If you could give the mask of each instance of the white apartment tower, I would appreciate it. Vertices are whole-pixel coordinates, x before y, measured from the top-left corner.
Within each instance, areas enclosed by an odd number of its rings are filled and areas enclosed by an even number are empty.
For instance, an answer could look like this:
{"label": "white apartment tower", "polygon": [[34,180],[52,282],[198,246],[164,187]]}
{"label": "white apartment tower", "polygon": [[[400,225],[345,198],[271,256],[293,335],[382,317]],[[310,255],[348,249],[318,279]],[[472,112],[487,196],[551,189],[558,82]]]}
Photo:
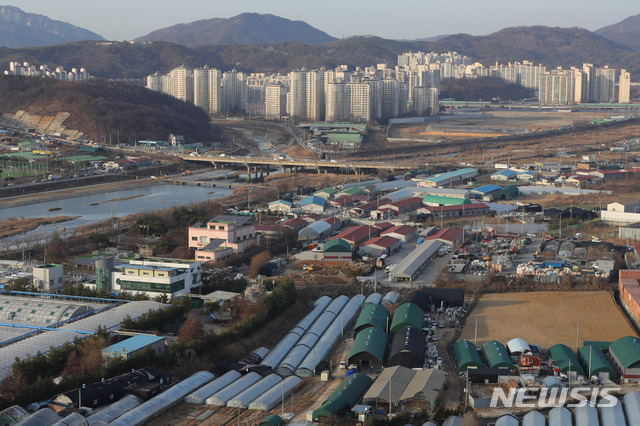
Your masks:
{"label": "white apartment tower", "polygon": [[147,76],[146,87],[148,89],[159,92],[162,92],[162,75],[158,72],[154,73],[154,74]]}
{"label": "white apartment tower", "polygon": [[567,70],[557,69],[550,72],[543,74],[540,79],[539,102],[542,105],[567,105],[575,103],[575,75],[573,70]]}
{"label": "white apartment tower", "polygon": [[196,106],[201,108],[210,113],[210,99],[209,76],[209,67],[205,65],[205,67],[194,69],[193,73],[194,89],[193,101]]}
{"label": "white apartment tower", "polygon": [[269,84],[265,90],[265,115],[266,119],[279,120],[286,114],[287,92],[287,88],[279,84]]}
{"label": "white apartment tower", "polygon": [[621,69],[619,84],[619,92],[618,103],[630,103],[630,73],[625,70],[626,69]]}
{"label": "white apartment tower", "polygon": [[595,89],[594,102],[599,103],[613,103],[615,99],[615,84],[616,80],[615,69],[604,66],[606,67],[596,69],[594,91]]}
{"label": "white apartment tower", "polygon": [[289,115],[293,117],[306,119],[307,115],[307,70],[301,70],[293,71],[289,74],[290,78],[290,89],[289,96],[290,102],[289,109]]}
{"label": "white apartment tower", "polygon": [[325,80],[324,78],[325,70],[313,70],[306,73],[306,103],[307,109],[306,114],[306,118],[313,121],[323,121],[325,118],[325,91],[324,84]]}
{"label": "white apartment tower", "polygon": [[193,71],[183,65],[170,71],[171,87],[171,95],[180,100],[187,102],[193,102]]}
{"label": "white apartment tower", "polygon": [[223,111],[246,111],[246,77],[244,73],[233,70],[228,72],[223,73],[222,79],[223,95]]}
{"label": "white apartment tower", "polygon": [[369,82],[351,82],[346,84],[346,94],[347,116],[348,120],[356,122],[368,122],[372,117],[371,113],[370,90]]}
{"label": "white apartment tower", "polygon": [[329,83],[325,87],[326,98],[325,115],[325,120],[329,122],[342,122],[347,120],[347,117],[346,84],[341,81]]}
{"label": "white apartment tower", "polygon": [[210,93],[209,94],[209,112],[212,114],[217,114],[221,112],[222,108],[222,100],[223,96],[222,85],[222,74],[220,70],[216,69],[209,69],[208,77],[209,81],[208,85]]}
{"label": "white apartment tower", "polygon": [[426,87],[422,86],[413,88],[413,95],[412,112],[419,116],[425,115],[427,113],[431,115],[438,112],[438,98],[437,89],[434,87]]}

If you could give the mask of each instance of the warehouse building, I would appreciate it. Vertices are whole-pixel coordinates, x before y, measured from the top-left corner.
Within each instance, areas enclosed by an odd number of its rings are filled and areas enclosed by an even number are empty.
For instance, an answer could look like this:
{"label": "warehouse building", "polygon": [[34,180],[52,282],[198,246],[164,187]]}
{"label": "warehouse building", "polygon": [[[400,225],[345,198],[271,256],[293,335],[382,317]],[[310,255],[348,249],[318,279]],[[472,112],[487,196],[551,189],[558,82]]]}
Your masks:
{"label": "warehouse building", "polygon": [[431,298],[427,294],[427,293],[421,290],[414,290],[406,295],[402,298],[400,303],[406,303],[410,302],[413,303],[419,307],[424,311],[428,311],[431,304]]}
{"label": "warehouse building", "polygon": [[466,204],[470,204],[471,202],[469,199],[465,198],[450,197],[442,196],[430,195],[426,195],[421,202],[427,206],[460,206]]}
{"label": "warehouse building", "polygon": [[424,313],[424,311],[417,305],[408,301],[408,303],[404,303],[398,306],[394,312],[390,330],[390,333],[394,333],[401,330],[406,327],[412,327],[420,329],[422,328]]}
{"label": "warehouse building", "polygon": [[464,290],[460,289],[435,288],[433,287],[424,287],[420,290],[429,297],[432,305],[449,307],[450,306],[464,306]]}
{"label": "warehouse building", "polygon": [[419,186],[430,187],[445,187],[458,182],[462,182],[467,181],[472,178],[478,175],[478,170],[471,168],[465,168],[457,170],[434,175],[420,182]]}
{"label": "warehouse building", "polygon": [[342,383],[335,389],[323,403],[320,408],[315,410],[312,415],[313,421],[317,421],[322,418],[329,419],[333,416],[351,408],[357,403],[373,383],[373,380],[364,374],[356,373],[344,379]]}
{"label": "warehouse building", "polygon": [[312,195],[305,197],[301,200],[300,204],[300,208],[305,211],[309,212],[322,213],[325,208],[326,201],[324,198],[317,196]]}
{"label": "warehouse building", "polygon": [[411,241],[416,238],[417,234],[416,228],[412,226],[408,225],[397,225],[399,226],[394,226],[383,231],[381,235],[386,236],[392,237],[398,239],[404,243]]}
{"label": "warehouse building", "polygon": [[462,189],[442,188],[437,188],[431,187],[427,188],[423,187],[414,188],[414,192],[416,196],[422,195],[425,196],[429,195],[436,196],[446,197],[451,198],[458,198],[462,199],[469,198],[470,193],[469,190]]}
{"label": "warehouse building", "polygon": [[323,256],[325,261],[335,261],[348,262],[352,260],[352,249],[350,244],[346,241],[340,238],[336,238],[328,241],[324,244],[323,251]]}
{"label": "warehouse building", "polygon": [[408,368],[423,368],[426,345],[425,341],[425,337],[421,329],[409,326],[398,331],[394,334],[391,345],[387,366],[402,366]]}
{"label": "warehouse building", "polygon": [[390,254],[399,249],[401,245],[401,241],[399,239],[389,236],[378,236],[380,237],[375,237],[367,241],[360,246],[359,251],[361,255],[367,255],[373,257],[379,257],[384,254]]}
{"label": "warehouse building", "polygon": [[354,329],[354,334],[356,335],[361,331],[372,326],[384,331],[388,328],[390,315],[389,311],[386,307],[379,304],[369,304],[363,308],[356,322]]}
{"label": "warehouse building", "polygon": [[328,236],[333,232],[333,228],[327,221],[322,220],[313,223],[301,229],[298,234],[298,239],[302,241],[319,240],[325,239]]}
{"label": "warehouse building", "polygon": [[586,344],[578,350],[578,356],[589,377],[596,375],[603,378],[610,379],[617,379],[617,373],[608,361],[600,348],[596,346],[588,344]]}
{"label": "warehouse building", "polygon": [[457,341],[453,346],[454,356],[459,373],[463,373],[470,368],[484,368],[482,362],[474,344],[466,340]]}
{"label": "warehouse building", "polygon": [[464,240],[464,233],[461,229],[455,228],[443,228],[434,234],[430,236],[425,238],[425,241],[434,240],[440,241],[449,247],[454,251],[463,244]]}
{"label": "warehouse building", "polygon": [[443,244],[443,242],[438,240],[430,240],[424,242],[418,246],[398,264],[390,271],[390,281],[413,281],[423,272]]}
{"label": "warehouse building", "polygon": [[486,359],[489,367],[493,369],[500,368],[507,368],[514,372],[517,369],[510,357],[505,347],[500,342],[493,340],[486,342],[482,347]]}
{"label": "warehouse building", "polygon": [[107,358],[127,360],[141,354],[147,350],[149,350],[159,356],[164,355],[165,351],[165,338],[161,336],[155,336],[151,335],[139,334],[103,349],[102,350],[102,354]]}
{"label": "warehouse building", "polygon": [[570,348],[563,344],[557,344],[549,348],[549,355],[550,357],[558,368],[560,372],[566,373],[570,371],[583,376],[585,374],[576,357]]}
{"label": "warehouse building", "polygon": [[355,364],[359,366],[361,371],[369,371],[369,369],[377,370],[383,368],[384,356],[385,355],[388,338],[386,333],[380,329],[373,326],[360,331],[356,336],[348,358],[348,364]]}
{"label": "warehouse building", "polygon": [[611,343],[609,350],[614,366],[619,373],[621,378],[627,380],[640,381],[640,339],[633,336],[625,336]]}
{"label": "warehouse building", "polygon": [[426,402],[432,409],[434,406],[439,394],[443,390],[446,379],[446,372],[436,369],[428,369],[414,370],[399,366],[385,368],[379,375],[366,393],[363,398],[366,404],[374,404],[372,403],[388,406],[390,402],[394,406],[403,403],[407,404],[414,401],[421,401]]}

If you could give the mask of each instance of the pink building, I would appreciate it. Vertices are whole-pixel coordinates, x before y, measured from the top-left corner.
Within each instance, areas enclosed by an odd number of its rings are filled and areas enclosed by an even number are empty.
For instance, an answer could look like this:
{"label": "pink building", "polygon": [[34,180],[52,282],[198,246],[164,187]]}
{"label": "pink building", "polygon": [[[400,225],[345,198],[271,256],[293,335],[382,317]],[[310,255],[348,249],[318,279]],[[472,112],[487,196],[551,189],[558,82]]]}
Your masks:
{"label": "pink building", "polygon": [[199,256],[208,256],[201,258],[209,260],[219,260],[230,255],[231,253],[242,253],[249,247],[257,243],[256,231],[255,224],[249,223],[252,218],[248,216],[224,215],[218,215],[205,224],[199,222],[189,228],[189,248],[196,248],[196,259]]}

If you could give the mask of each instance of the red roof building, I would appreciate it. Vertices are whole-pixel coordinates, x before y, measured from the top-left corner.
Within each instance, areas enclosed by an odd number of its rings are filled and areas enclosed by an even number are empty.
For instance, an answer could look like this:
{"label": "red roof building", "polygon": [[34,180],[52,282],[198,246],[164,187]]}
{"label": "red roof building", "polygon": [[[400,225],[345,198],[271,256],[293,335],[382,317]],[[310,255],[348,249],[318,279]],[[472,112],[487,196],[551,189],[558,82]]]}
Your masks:
{"label": "red roof building", "polygon": [[363,255],[367,255],[375,257],[378,257],[384,254],[389,254],[391,253],[400,247],[401,243],[399,239],[388,236],[380,236],[371,239],[367,241],[360,246],[359,252]]}
{"label": "red roof building", "polygon": [[412,240],[417,237],[417,232],[415,227],[408,225],[399,225],[388,229],[384,231],[381,235],[387,235],[391,237],[396,238],[400,240],[405,243]]}
{"label": "red roof building", "polygon": [[357,248],[366,241],[370,239],[379,235],[380,231],[378,228],[372,226],[366,225],[362,225],[353,227],[347,229],[331,239],[342,239],[348,242],[353,248]]}
{"label": "red roof building", "polygon": [[454,250],[461,246],[463,242],[463,238],[464,234],[462,230],[457,228],[443,228],[434,234],[425,238],[425,240],[438,240],[444,243],[449,245]]}

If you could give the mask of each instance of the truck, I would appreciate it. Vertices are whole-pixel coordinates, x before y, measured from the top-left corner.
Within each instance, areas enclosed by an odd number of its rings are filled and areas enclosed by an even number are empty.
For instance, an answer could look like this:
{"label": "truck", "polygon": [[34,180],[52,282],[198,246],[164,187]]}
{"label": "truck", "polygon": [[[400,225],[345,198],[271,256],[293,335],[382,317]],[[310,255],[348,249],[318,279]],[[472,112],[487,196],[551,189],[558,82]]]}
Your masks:
{"label": "truck", "polygon": [[51,181],[60,180],[62,178],[60,174],[52,174],[48,176],[48,180]]}
{"label": "truck", "polygon": [[384,268],[387,256],[386,254],[382,254],[376,261],[376,267],[377,269],[381,269]]}

